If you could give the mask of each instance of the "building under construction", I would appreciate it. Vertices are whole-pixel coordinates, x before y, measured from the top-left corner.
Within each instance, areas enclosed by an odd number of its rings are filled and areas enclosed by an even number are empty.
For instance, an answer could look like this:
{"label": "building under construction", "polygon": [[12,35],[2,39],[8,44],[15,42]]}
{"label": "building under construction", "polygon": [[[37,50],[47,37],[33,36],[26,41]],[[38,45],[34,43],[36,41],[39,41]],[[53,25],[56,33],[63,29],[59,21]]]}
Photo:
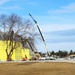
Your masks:
{"label": "building under construction", "polygon": [[[23,49],[21,45],[18,47],[14,50],[13,49],[13,53],[11,57],[12,60],[23,60],[27,59],[28,60],[33,59],[31,58],[36,56],[35,55],[33,51],[32,51],[28,48]],[[0,39],[0,61],[6,61],[7,59],[6,46],[6,45],[5,41],[1,41]],[[10,50],[9,49],[9,51],[10,51]]]}
{"label": "building under construction", "polygon": [[[20,42],[19,41],[16,41],[16,44],[15,44],[15,41],[11,42],[10,40],[3,40],[3,33],[2,32],[0,32],[0,61],[5,61],[8,60],[8,57],[7,56],[10,55],[10,60],[17,60],[18,61],[18,60],[31,60],[31,59],[36,57],[34,52],[34,50],[32,50],[32,46],[28,44],[26,45],[25,43],[25,46],[23,47],[23,44]],[[11,48],[12,48],[12,45],[14,47],[14,44],[17,46],[15,48],[13,48],[13,52]],[[7,51],[6,49],[8,49]],[[12,53],[10,54],[10,52]],[[16,38],[17,38],[17,37]],[[7,42],[8,42],[8,43]],[[7,48],[8,47],[8,48]],[[12,52],[11,52],[12,51]]]}

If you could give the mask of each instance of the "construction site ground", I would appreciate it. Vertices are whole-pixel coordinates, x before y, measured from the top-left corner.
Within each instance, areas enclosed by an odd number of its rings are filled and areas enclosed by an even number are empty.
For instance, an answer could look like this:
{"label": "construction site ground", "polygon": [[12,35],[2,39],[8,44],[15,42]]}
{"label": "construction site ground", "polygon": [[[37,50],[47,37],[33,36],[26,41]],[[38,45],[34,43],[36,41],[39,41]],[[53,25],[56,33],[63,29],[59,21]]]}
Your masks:
{"label": "construction site ground", "polygon": [[49,61],[32,61],[28,62],[30,61],[20,62],[22,61],[18,62],[19,61],[15,62],[0,62],[0,75],[75,75],[75,61],[71,61],[70,63],[70,59],[68,62],[67,60],[60,62],[62,61],[55,60],[51,60]]}

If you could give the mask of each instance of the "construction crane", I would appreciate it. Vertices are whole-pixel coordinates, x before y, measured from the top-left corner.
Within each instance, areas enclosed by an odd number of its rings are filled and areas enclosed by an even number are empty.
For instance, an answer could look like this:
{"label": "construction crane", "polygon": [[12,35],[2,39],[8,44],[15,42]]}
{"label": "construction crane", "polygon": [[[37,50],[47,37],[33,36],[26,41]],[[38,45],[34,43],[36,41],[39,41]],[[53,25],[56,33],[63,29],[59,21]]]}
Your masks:
{"label": "construction crane", "polygon": [[37,21],[33,18],[31,14],[29,13],[30,16],[33,20],[38,29],[40,34],[45,46],[47,52],[46,56],[47,54],[47,56],[51,54],[48,53],[48,49],[44,38],[39,26],[38,27]]}

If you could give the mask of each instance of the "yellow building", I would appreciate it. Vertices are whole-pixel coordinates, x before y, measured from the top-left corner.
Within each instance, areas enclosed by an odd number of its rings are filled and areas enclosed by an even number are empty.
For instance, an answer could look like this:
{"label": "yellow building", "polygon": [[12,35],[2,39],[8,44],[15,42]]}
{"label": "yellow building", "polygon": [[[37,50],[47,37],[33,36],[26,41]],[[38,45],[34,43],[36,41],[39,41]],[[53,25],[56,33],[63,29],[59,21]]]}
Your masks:
{"label": "yellow building", "polygon": [[[34,56],[35,56],[34,52],[33,52],[29,49],[28,48],[24,49],[26,48],[23,49],[20,43],[20,46],[16,47],[17,48],[13,50],[13,53],[11,58],[13,59],[11,60],[21,60],[26,57],[28,60],[32,58]],[[7,46],[5,41],[1,41],[0,39],[0,61],[6,61],[7,59],[6,48]]]}

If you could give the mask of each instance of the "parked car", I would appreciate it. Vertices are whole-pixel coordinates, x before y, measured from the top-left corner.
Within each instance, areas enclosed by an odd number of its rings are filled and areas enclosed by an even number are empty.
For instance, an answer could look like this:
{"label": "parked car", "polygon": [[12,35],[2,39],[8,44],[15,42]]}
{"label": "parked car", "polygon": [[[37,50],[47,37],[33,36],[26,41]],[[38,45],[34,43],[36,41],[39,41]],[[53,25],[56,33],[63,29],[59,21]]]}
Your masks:
{"label": "parked car", "polygon": [[55,60],[57,58],[51,57],[45,57],[46,59],[44,60]]}
{"label": "parked car", "polygon": [[39,60],[46,60],[46,58],[44,57],[40,57]]}
{"label": "parked car", "polygon": [[40,57],[39,60],[55,60],[57,58],[51,57],[47,57],[49,56],[45,57]]}

